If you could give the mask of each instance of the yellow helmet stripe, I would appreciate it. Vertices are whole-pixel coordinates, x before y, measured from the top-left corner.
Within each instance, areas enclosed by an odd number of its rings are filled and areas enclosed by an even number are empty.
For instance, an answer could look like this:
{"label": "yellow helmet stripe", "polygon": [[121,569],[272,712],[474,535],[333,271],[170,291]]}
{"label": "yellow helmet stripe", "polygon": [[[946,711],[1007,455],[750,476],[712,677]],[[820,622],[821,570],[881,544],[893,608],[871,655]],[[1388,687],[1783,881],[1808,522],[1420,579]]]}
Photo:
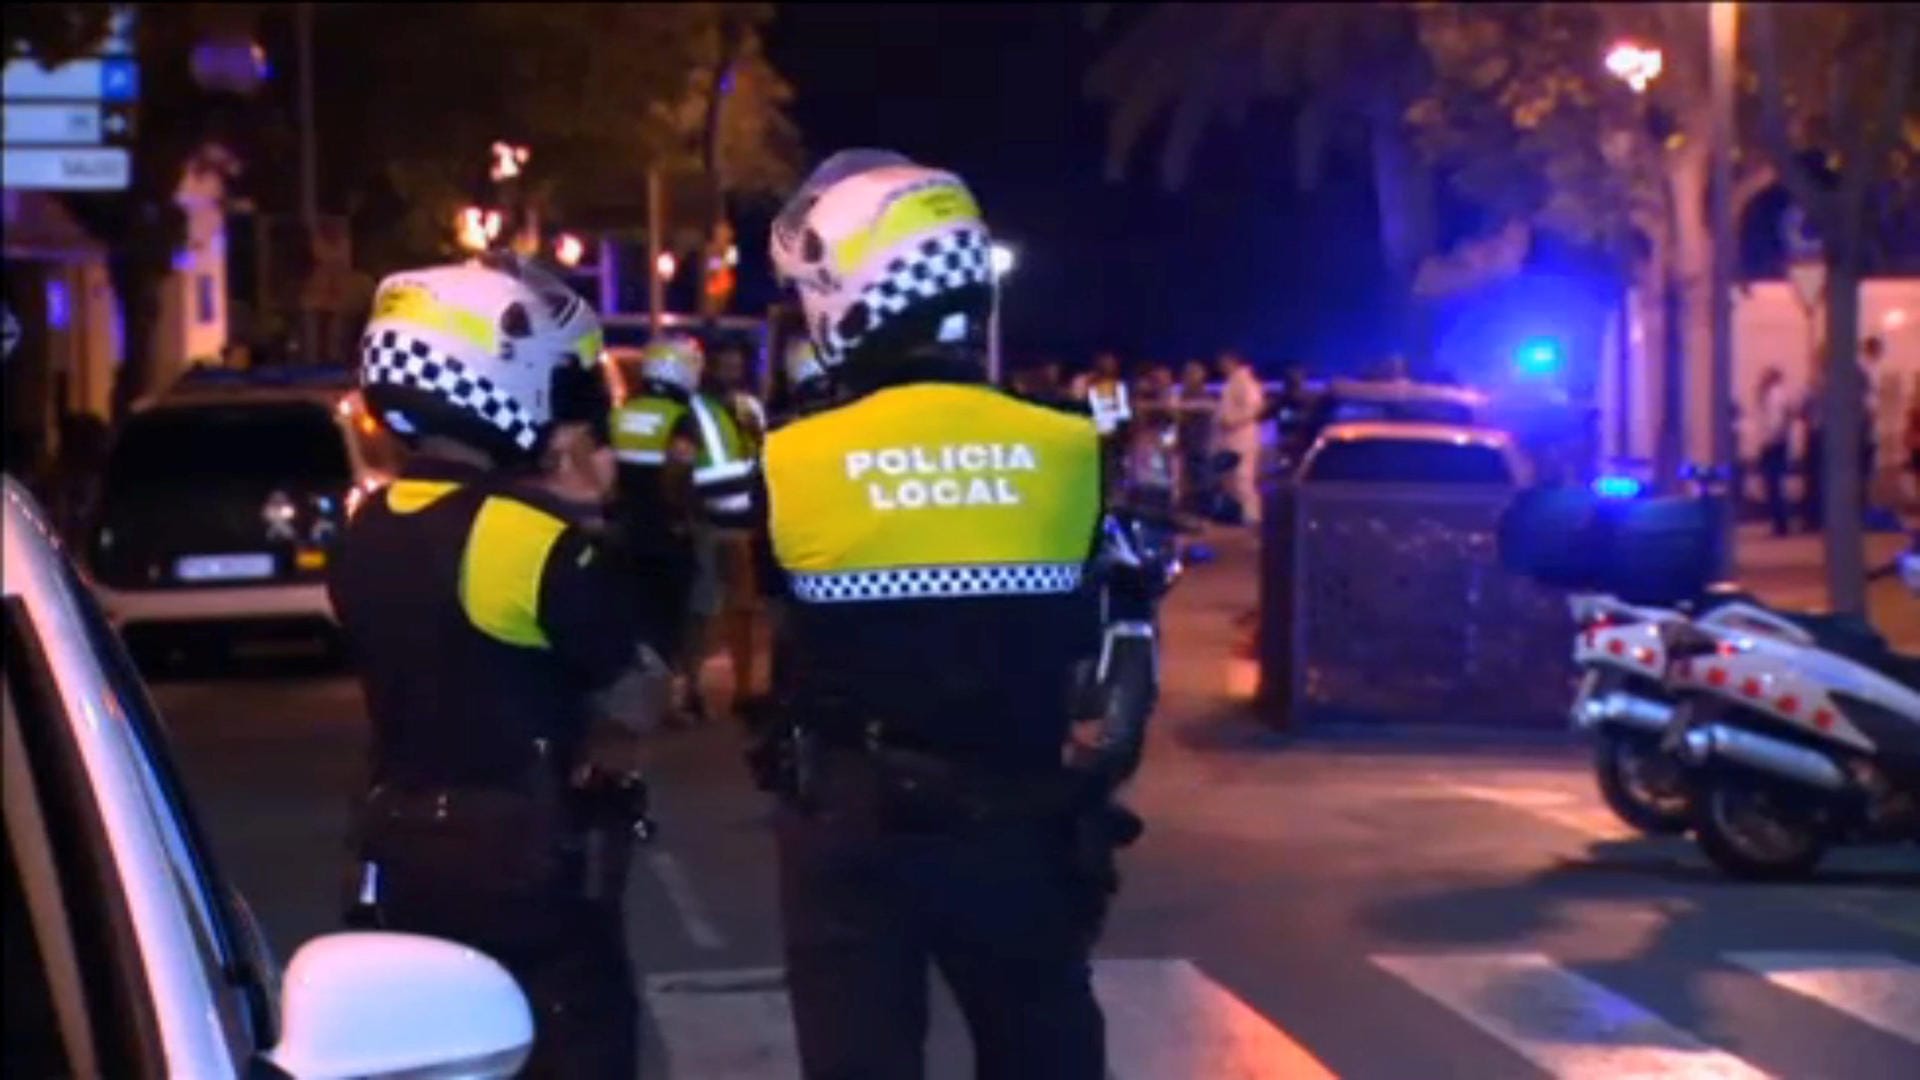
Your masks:
{"label": "yellow helmet stripe", "polygon": [[371,320],[403,322],[449,335],[487,354],[493,354],[498,348],[497,329],[489,319],[474,312],[442,303],[425,287],[402,282],[384,290],[377,296]]}
{"label": "yellow helmet stripe", "polygon": [[852,274],[877,253],[890,250],[913,237],[957,224],[980,224],[981,216],[976,201],[967,189],[956,181],[947,180],[910,190],[882,208],[881,213],[868,229],[856,232],[838,242],[832,252],[834,263],[840,274]]}

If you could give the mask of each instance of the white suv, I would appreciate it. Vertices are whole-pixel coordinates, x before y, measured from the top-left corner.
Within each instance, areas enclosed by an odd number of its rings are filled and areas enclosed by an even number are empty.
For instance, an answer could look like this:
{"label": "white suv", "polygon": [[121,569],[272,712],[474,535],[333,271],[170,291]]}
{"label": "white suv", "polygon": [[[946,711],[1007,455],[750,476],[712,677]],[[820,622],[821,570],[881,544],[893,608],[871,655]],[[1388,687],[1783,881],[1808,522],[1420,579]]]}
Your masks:
{"label": "white suv", "polygon": [[281,978],[243,901],[220,879],[185,799],[160,722],[114,633],[62,555],[31,498],[9,478],[4,481],[4,665],[0,667],[0,698],[4,698],[4,951],[5,1003],[0,1075],[25,1078],[60,1076],[213,1080],[247,1077],[511,1076],[525,1061],[534,1035],[526,999],[504,968],[475,950],[437,939],[388,933],[346,933],[317,938],[295,953],[280,1001]]}

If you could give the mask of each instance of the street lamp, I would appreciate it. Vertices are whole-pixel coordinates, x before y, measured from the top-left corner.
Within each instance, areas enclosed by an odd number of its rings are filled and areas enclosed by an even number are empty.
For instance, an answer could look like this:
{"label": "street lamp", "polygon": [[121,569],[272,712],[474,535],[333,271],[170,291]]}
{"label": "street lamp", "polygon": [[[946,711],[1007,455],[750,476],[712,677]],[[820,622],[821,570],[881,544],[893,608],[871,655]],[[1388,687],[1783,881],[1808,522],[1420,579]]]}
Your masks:
{"label": "street lamp", "polygon": [[497,183],[517,178],[530,159],[530,151],[526,146],[514,144],[503,141],[495,141],[491,147],[492,163],[489,174],[491,180]]}
{"label": "street lamp", "polygon": [[[1682,310],[1673,248],[1680,224],[1671,186],[1662,183],[1668,240],[1661,263],[1660,308],[1663,318],[1659,421],[1655,450],[1657,482],[1666,491],[1676,482],[1685,452],[1681,415],[1683,410],[1680,319]],[[1625,40],[1614,44],[1603,59],[1607,71],[1627,85],[1637,95],[1643,96],[1665,67],[1661,50]],[[1658,104],[1649,101],[1645,124],[1658,145],[1664,145],[1671,131]],[[1633,289],[1627,302],[1633,303]]]}
{"label": "street lamp", "polygon": [[1663,69],[1663,53],[1657,48],[1644,47],[1631,41],[1623,41],[1613,46],[1605,58],[1605,66],[1610,73],[1628,84],[1635,93],[1644,93],[1653,80],[1661,74]]}
{"label": "street lamp", "polygon": [[1016,260],[1015,250],[1006,244],[994,243],[991,249],[990,260],[993,276],[997,280],[1009,274],[1015,266]]}
{"label": "street lamp", "polygon": [[562,266],[570,268],[578,266],[585,254],[585,243],[577,236],[570,233],[564,233],[555,242],[555,258]]}

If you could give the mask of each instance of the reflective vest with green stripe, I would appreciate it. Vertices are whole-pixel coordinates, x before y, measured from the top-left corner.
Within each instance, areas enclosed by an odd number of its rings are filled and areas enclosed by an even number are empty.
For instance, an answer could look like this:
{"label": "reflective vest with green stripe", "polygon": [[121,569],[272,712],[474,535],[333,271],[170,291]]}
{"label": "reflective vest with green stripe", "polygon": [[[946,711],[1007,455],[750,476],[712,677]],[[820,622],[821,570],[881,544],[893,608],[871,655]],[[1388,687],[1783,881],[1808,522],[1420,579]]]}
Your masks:
{"label": "reflective vest with green stripe", "polygon": [[686,400],[659,395],[637,396],[615,410],[611,426],[613,445],[617,459],[625,465],[647,468],[664,466],[672,436],[685,417],[691,416],[699,438],[693,480],[711,516],[727,519],[746,512],[750,499],[748,491],[756,463],[749,442],[729,408],[707,395],[701,394]]}

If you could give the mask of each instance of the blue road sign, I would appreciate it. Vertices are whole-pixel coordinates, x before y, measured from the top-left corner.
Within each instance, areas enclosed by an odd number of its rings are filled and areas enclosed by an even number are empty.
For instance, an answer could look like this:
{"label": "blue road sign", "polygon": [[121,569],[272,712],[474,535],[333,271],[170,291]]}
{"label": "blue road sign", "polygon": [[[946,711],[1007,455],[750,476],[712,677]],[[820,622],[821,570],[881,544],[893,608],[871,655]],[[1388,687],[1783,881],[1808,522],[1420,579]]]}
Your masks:
{"label": "blue road sign", "polygon": [[108,102],[130,102],[138,97],[138,64],[133,60],[117,58],[102,59],[100,71],[101,75],[100,98]]}

